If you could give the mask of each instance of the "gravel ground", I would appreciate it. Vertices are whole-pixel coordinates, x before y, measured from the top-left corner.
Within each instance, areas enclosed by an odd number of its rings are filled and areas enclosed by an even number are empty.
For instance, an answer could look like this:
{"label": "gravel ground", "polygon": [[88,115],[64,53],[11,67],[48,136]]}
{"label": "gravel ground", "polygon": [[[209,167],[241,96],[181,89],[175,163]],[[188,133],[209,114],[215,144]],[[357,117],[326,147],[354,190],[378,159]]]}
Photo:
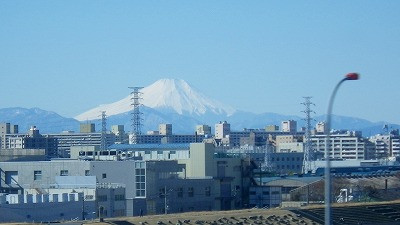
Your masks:
{"label": "gravel ground", "polygon": [[153,225],[160,224],[171,224],[176,225],[180,224],[184,225],[205,224],[212,224],[216,225],[225,224],[268,224],[303,224],[301,225],[310,224],[317,224],[305,218],[300,218],[291,212],[286,210],[276,209],[265,210],[259,209],[252,209],[250,210],[215,211],[211,212],[195,212],[175,214],[165,215],[160,215],[137,217],[126,217],[105,219],[103,223],[96,221],[90,222],[85,224],[107,224],[125,225],[136,224],[134,225],[143,224]]}

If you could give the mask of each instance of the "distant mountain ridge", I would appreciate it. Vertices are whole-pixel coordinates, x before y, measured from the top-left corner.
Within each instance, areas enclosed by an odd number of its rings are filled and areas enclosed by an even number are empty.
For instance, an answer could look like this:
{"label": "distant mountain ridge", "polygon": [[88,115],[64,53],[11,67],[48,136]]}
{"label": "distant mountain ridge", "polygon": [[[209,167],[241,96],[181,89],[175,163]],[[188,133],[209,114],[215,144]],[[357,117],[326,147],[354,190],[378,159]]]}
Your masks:
{"label": "distant mountain ridge", "polygon": [[[284,115],[276,113],[263,113],[259,114],[237,110],[218,101],[210,98],[206,96],[182,80],[170,79],[161,79],[141,90],[143,99],[142,101],[143,105],[140,110],[143,114],[142,129],[143,133],[149,130],[157,130],[160,123],[169,123],[173,124],[173,132],[183,134],[194,133],[195,125],[204,124],[210,125],[214,130],[214,125],[220,121],[228,121],[231,125],[231,130],[235,131],[239,131],[245,128],[258,128],[262,129],[269,125],[280,125],[283,120],[296,120],[298,124],[298,129],[305,125],[303,118],[293,115]],[[40,129],[41,133],[58,133],[65,130],[78,131],[80,123],[89,121],[96,124],[98,132],[101,127],[100,115],[102,111],[106,111],[108,129],[112,125],[124,125],[127,132],[131,131],[131,96],[126,97],[113,103],[101,105],[79,115],[74,118],[65,118],[54,112],[47,111],[37,108],[33,108],[29,109],[17,107],[0,109],[0,122],[8,122],[19,125],[20,133],[24,133],[28,130],[30,126],[35,125]],[[333,115],[332,120],[332,129],[361,130],[365,136],[369,136],[383,132],[382,127],[387,122],[372,122],[359,118]],[[314,117],[313,125],[320,121],[325,121],[325,115]],[[400,126],[396,124],[389,124],[391,128],[398,129]]]}
{"label": "distant mountain ridge", "polygon": [[26,133],[31,126],[37,126],[41,131],[42,134],[44,130],[47,133],[58,133],[65,130],[74,131],[78,131],[80,122],[72,118],[66,118],[54,112],[43,110],[39,108],[30,108],[30,109],[19,107],[15,107],[11,108],[6,108],[0,109],[0,122],[7,122],[13,124],[19,125],[19,133]]}
{"label": "distant mountain ridge", "polygon": [[[235,131],[239,131],[245,128],[263,129],[267,125],[276,125],[280,126],[281,121],[290,119],[298,121],[298,128],[305,125],[301,117],[297,116],[290,116],[273,113],[267,113],[257,114],[238,111],[233,115],[215,120],[213,119],[208,121],[197,119],[192,117],[171,112],[163,112],[147,107],[142,108],[144,120],[142,130],[144,134],[149,130],[157,130],[160,123],[169,123],[173,124],[173,132],[177,134],[185,134],[194,133],[195,126],[199,124],[205,124],[210,125],[214,130],[214,124],[226,120],[231,124],[231,130]],[[56,113],[47,111],[37,108],[26,109],[26,108],[17,107],[15,108],[6,108],[0,109],[0,122],[7,122],[19,125],[19,129],[20,133],[26,133],[32,125],[36,125],[42,134],[53,133],[59,133],[66,130],[78,132],[80,122],[72,118],[66,118],[61,116]],[[332,120],[332,129],[358,130],[363,132],[363,136],[367,137],[383,132],[382,126],[389,123],[383,122],[371,122],[367,120],[351,117],[333,115]],[[131,128],[131,116],[130,112],[119,114],[107,118],[108,130],[111,125],[120,124],[125,126],[125,130],[129,132]],[[89,121],[96,124],[97,131],[101,130],[101,121],[98,119]],[[313,127],[317,121],[325,121],[325,115],[315,117],[316,121],[313,124]],[[389,124],[389,128],[394,129],[400,129],[400,126],[396,124]]]}

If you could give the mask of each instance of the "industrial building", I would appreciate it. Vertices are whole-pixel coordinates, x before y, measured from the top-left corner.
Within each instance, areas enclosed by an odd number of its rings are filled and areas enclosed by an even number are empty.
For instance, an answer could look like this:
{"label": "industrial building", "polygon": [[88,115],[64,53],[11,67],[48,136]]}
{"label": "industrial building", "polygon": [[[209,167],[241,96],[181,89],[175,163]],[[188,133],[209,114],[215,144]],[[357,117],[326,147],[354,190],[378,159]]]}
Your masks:
{"label": "industrial building", "polygon": [[[117,203],[109,197],[99,197],[99,185],[110,184],[122,184],[124,188],[125,216],[135,216],[141,213],[152,214],[212,210],[225,210],[242,208],[248,200],[248,189],[250,182],[251,164],[248,158],[235,157],[215,154],[213,144],[198,143],[191,144],[189,149],[181,149],[181,153],[177,154],[174,159],[160,157],[168,154],[157,154],[158,159],[111,161],[60,160],[27,162],[0,162],[0,171],[1,175],[0,192],[11,194],[22,194],[29,190],[34,191],[38,194],[49,194],[48,189],[55,185],[59,177],[70,176],[90,179],[94,176],[97,183],[96,191],[97,195],[95,199],[97,207],[101,204],[104,216],[116,216],[122,214],[116,205]],[[147,151],[160,153],[164,150],[155,149]],[[111,192],[116,188],[111,186],[107,189]],[[96,149],[86,149],[86,151],[92,151],[96,152]],[[175,150],[168,149],[170,153]]]}

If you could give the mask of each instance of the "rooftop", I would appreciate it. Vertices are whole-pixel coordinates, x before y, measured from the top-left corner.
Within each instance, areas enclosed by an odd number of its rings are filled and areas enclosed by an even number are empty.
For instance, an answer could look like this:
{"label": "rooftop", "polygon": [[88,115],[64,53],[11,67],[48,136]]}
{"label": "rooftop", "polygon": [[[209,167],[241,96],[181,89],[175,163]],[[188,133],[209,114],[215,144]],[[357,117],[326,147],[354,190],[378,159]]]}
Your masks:
{"label": "rooftop", "polygon": [[115,144],[108,147],[108,149],[125,150],[149,150],[153,149],[164,150],[189,150],[190,148],[190,144],[188,143],[171,143],[167,144]]}

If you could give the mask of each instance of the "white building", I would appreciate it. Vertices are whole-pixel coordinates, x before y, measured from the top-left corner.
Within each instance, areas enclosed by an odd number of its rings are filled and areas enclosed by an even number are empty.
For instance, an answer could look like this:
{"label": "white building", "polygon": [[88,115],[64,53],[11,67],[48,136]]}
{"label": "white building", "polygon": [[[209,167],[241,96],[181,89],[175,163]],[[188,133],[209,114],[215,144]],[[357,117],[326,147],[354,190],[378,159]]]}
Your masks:
{"label": "white building", "polygon": [[159,133],[160,135],[164,135],[167,136],[172,135],[172,124],[159,124]]}
{"label": "white building", "polygon": [[318,122],[316,125],[316,132],[321,134],[325,134],[329,131],[327,131],[327,127],[325,122]]}
{"label": "white building", "polygon": [[215,124],[215,139],[222,139],[227,137],[230,133],[230,124],[225,121],[224,122],[220,122],[217,124]]}
{"label": "white building", "polygon": [[289,120],[285,121],[282,121],[281,124],[281,130],[282,132],[286,132],[295,133],[297,130],[297,122],[293,120]]}
{"label": "white building", "polygon": [[398,131],[394,131],[389,134],[380,134],[370,137],[369,140],[375,147],[374,155],[375,157],[373,158],[381,159],[389,157],[395,157],[400,156],[400,137],[398,133]]}
{"label": "white building", "polygon": [[[365,150],[366,150],[364,137],[363,139],[360,133],[347,131],[346,133],[334,133],[330,135],[330,148],[329,158],[354,160],[365,159]],[[313,150],[320,153],[324,154],[325,152],[327,135],[323,134],[317,135],[311,135],[312,146]]]}

